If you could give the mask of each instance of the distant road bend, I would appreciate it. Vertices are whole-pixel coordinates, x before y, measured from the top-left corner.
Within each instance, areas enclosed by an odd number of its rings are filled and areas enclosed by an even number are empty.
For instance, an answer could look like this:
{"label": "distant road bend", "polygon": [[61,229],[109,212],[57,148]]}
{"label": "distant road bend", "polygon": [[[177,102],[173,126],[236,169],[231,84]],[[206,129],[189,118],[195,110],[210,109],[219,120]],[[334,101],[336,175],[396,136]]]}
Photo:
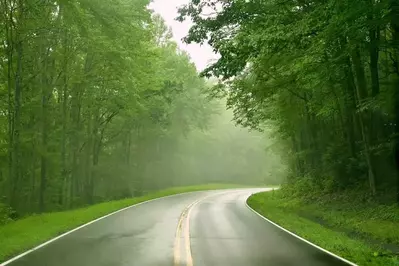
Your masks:
{"label": "distant road bend", "polygon": [[129,266],[135,265],[142,266],[152,265],[159,266],[266,266],[289,266],[293,265],[314,266],[331,266],[350,265],[343,261],[306,243],[282,230],[261,218],[246,206],[246,200],[252,193],[263,191],[260,189],[237,189],[188,193],[159,199],[133,207],[86,226],[11,262],[7,262],[0,265],[21,266]]}

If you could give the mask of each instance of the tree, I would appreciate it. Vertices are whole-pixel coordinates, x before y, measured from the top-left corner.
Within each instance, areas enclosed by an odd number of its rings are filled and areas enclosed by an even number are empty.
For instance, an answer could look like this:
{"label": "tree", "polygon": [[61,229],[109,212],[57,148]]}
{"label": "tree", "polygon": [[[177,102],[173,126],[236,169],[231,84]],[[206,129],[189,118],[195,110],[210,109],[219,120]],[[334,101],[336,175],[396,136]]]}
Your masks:
{"label": "tree", "polygon": [[227,94],[229,106],[234,109],[236,121],[245,126],[261,129],[267,124],[272,123],[280,134],[281,139],[290,144],[293,174],[292,181],[306,177],[321,188],[332,191],[368,184],[368,193],[376,195],[379,190],[389,189],[395,182],[392,152],[395,129],[391,126],[396,117],[397,79],[396,64],[397,50],[396,33],[397,3],[393,1],[329,1],[325,2],[315,1],[224,1],[208,0],[194,1],[180,9],[180,20],[190,18],[194,23],[185,42],[208,42],[221,57],[218,61],[207,68],[201,75],[220,77],[222,86],[215,86],[214,92]]}
{"label": "tree", "polygon": [[162,19],[152,14],[147,7],[150,1],[144,0],[127,1],[117,0],[110,4],[105,0],[87,1],[38,1],[2,0],[0,4],[0,37],[6,41],[0,47],[1,68],[0,91],[0,190],[2,197],[0,201],[9,205],[20,214],[72,208],[106,200],[128,197],[151,190],[165,187],[171,183],[171,178],[162,180],[161,172],[152,183],[147,170],[165,159],[167,153],[162,151],[168,145],[168,152],[175,152],[178,147],[173,144],[182,136],[192,130],[203,127],[207,122],[207,103],[201,91],[206,84],[198,75],[188,56],[178,49]]}

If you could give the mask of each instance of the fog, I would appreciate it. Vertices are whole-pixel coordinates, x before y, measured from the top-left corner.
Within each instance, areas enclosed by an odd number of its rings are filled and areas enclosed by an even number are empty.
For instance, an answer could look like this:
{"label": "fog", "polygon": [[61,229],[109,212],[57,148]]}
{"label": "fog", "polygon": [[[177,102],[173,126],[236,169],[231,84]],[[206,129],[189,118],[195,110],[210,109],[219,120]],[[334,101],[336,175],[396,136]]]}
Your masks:
{"label": "fog", "polygon": [[160,156],[157,167],[149,166],[144,173],[145,187],[150,188],[157,184],[162,187],[192,185],[210,183],[222,183],[259,186],[264,185],[278,185],[284,177],[286,168],[281,157],[281,148],[270,133],[251,131],[234,124],[232,111],[226,110],[224,101],[215,102],[214,111],[210,118],[206,129],[191,131],[185,136],[178,139],[177,145],[164,143],[164,147],[168,145],[174,149],[165,149]]}
{"label": "fog", "polygon": [[[70,209],[105,201],[137,196],[164,188],[209,183],[223,183],[253,185],[277,184],[284,175],[280,149],[270,134],[249,131],[235,126],[231,111],[227,111],[224,100],[208,99],[209,81],[199,76],[198,64],[175,40],[170,25],[159,16],[152,13],[144,1],[98,5],[88,1],[82,11],[62,9],[67,14],[53,13],[53,18],[46,15],[61,9],[57,2],[40,3],[33,9],[26,10],[27,21],[19,25],[6,21],[2,22],[13,31],[21,30],[27,36],[3,36],[13,49],[0,53],[8,65],[0,82],[0,95],[4,96],[0,103],[0,203],[21,214]],[[48,10],[37,15],[36,10]],[[17,51],[18,44],[23,47]]]}

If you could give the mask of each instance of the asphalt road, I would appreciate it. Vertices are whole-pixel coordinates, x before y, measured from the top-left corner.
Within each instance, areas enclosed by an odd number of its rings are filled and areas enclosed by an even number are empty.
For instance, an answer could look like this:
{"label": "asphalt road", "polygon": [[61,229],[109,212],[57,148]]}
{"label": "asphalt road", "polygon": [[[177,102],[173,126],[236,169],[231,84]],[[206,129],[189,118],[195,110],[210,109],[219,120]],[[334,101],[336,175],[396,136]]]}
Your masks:
{"label": "asphalt road", "polygon": [[199,192],[178,195],[149,202],[115,214],[65,236],[8,264],[12,266],[129,266],[135,265],[142,266],[150,265],[163,266],[181,265],[194,266],[261,266],[289,266],[293,265],[314,266],[338,266],[347,264],[317,249],[285,232],[264,220],[253,212],[244,204],[249,195],[260,189],[243,189],[238,190]]}

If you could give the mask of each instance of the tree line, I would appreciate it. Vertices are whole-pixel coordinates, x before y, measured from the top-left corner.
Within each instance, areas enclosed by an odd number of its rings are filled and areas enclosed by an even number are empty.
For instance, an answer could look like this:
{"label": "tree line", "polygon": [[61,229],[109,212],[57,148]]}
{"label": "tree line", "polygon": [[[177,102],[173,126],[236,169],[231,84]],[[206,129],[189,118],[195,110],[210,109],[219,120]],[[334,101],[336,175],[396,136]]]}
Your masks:
{"label": "tree line", "polygon": [[153,14],[148,8],[149,0],[116,0],[111,2],[100,0],[71,0],[48,1],[0,0],[0,9],[0,99],[0,203],[7,205],[19,214],[67,209],[106,200],[140,195],[146,191],[174,185],[173,177],[167,176],[157,179],[145,178],[145,173],[157,162],[167,155],[166,150],[172,151],[177,144],[177,140],[191,130],[204,128],[213,109],[201,91],[208,84],[198,76],[196,69],[188,57],[171,39],[171,33],[161,18]]}
{"label": "tree line", "polygon": [[220,56],[218,61],[203,71],[203,76],[214,76],[220,78],[220,84],[212,89],[213,96],[228,97],[228,105],[234,112],[236,121],[241,125],[262,130],[266,127],[272,127],[275,133],[285,144],[291,171],[288,181],[306,184],[309,188],[329,192],[339,191],[345,189],[362,189],[365,195],[382,197],[389,201],[399,200],[399,179],[396,168],[395,151],[398,145],[399,121],[399,0],[368,1],[360,0],[349,1],[343,0],[312,1],[282,0],[235,0],[231,1],[213,0],[192,1],[180,9],[180,20],[191,19],[194,23],[185,42],[209,43]]}

